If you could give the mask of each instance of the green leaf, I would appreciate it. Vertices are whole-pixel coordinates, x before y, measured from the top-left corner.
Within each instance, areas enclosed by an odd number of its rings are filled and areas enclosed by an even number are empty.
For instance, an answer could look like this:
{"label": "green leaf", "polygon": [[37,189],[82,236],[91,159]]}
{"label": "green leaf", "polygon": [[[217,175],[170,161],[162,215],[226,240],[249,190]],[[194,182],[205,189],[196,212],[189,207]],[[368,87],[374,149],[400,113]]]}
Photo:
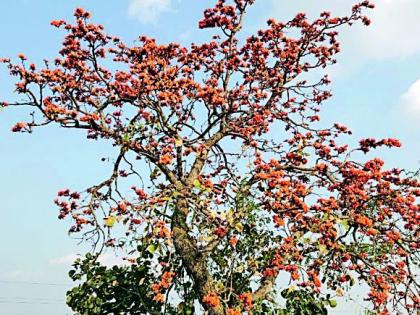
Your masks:
{"label": "green leaf", "polygon": [[318,246],[320,253],[324,255],[328,254],[329,250],[328,252],[327,247],[323,244],[319,244]]}
{"label": "green leaf", "polygon": [[181,195],[182,194],[178,191],[174,191],[172,195],[174,198],[175,198]]}
{"label": "green leaf", "polygon": [[238,232],[242,232],[244,228],[243,229],[243,225],[239,222],[235,224],[235,228]]}
{"label": "green leaf", "polygon": [[113,225],[114,225],[116,221],[116,217],[114,216],[109,216],[105,218],[104,217],[104,222],[107,227],[113,227]]}
{"label": "green leaf", "polygon": [[335,308],[337,305],[337,301],[335,300],[328,300],[328,304],[333,308]]}
{"label": "green leaf", "polygon": [[147,251],[151,253],[152,254],[154,254],[156,252],[157,248],[154,244],[152,244],[147,247]]}
{"label": "green leaf", "polygon": [[125,142],[129,142],[130,140],[130,135],[128,134],[124,134],[123,137],[123,141]]}
{"label": "green leaf", "polygon": [[346,219],[342,219],[341,222],[342,225],[346,232],[347,231],[348,231],[350,227],[349,224],[348,220]]}
{"label": "green leaf", "polygon": [[200,181],[197,179],[195,179],[193,183],[194,187],[201,190],[202,186]]}

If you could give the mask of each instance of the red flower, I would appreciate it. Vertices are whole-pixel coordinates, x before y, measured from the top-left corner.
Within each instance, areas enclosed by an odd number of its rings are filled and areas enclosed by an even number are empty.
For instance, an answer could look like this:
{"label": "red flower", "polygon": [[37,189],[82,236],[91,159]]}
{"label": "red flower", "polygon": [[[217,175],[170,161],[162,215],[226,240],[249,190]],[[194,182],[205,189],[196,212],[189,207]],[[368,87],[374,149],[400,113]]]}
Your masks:
{"label": "red flower", "polygon": [[247,293],[242,293],[239,298],[242,302],[244,306],[244,308],[248,310],[253,308],[253,301],[252,296],[250,292],[245,292]]}
{"label": "red flower", "polygon": [[125,202],[121,202],[118,204],[118,208],[121,213],[125,213],[127,210],[127,204]]}
{"label": "red flower", "polygon": [[64,24],[65,24],[65,21],[63,20],[54,20],[49,23],[53,26],[58,28],[59,27]]}
{"label": "red flower", "polygon": [[56,194],[61,197],[62,196],[68,196],[70,194],[70,190],[68,189],[65,189],[61,190]]}
{"label": "red flower", "polygon": [[90,13],[86,11],[82,8],[79,7],[78,9],[77,7],[74,13],[74,16],[78,18],[87,18],[91,17],[91,14]]}
{"label": "red flower", "polygon": [[221,238],[225,236],[227,232],[226,228],[222,227],[219,227],[215,229],[214,234],[215,234],[219,237]]}
{"label": "red flower", "polygon": [[142,220],[134,218],[130,220],[132,221],[131,222],[134,224],[138,225],[142,223]]}

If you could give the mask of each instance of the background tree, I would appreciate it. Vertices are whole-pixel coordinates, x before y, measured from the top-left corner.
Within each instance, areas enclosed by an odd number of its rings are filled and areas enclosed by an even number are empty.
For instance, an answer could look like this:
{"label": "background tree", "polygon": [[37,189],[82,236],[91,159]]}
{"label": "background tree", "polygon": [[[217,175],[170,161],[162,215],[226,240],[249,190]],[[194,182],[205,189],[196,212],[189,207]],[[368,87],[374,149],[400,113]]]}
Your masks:
{"label": "background tree", "polygon": [[[310,80],[335,61],[334,56],[340,51],[337,28],[359,21],[370,24],[362,10],[374,7],[367,0],[354,5],[348,16],[333,17],[327,11],[311,22],[302,12],[286,24],[270,19],[266,28],[245,39],[239,36],[246,11],[254,0],[219,0],[214,7],[206,10],[198,27],[214,29],[214,36],[205,44],[183,47],[174,43],[162,45],[143,35],[132,48],[116,37],[105,34],[102,26],[90,23],[90,13],[76,8],[74,25],[58,19],[50,24],[67,32],[59,57],[41,67],[28,63],[24,55],[19,55],[20,62],[1,59],[17,79],[16,90],[23,99],[2,105],[6,107],[30,106],[34,109],[28,122],[19,122],[11,129],[16,132],[32,132],[35,127],[56,124],[64,128],[86,130],[88,139],[106,139],[119,150],[110,177],[80,193],[64,189],[58,193],[59,217],[72,219],[71,232],[94,244],[94,253],[76,262],[70,276],[81,283],[68,293],[68,304],[77,314],[191,314],[197,311],[198,301],[208,314],[324,314],[337,304],[333,296],[343,296],[356,282],[365,284],[371,289],[367,296],[375,313],[386,314],[403,310],[414,313],[419,305],[419,286],[414,276],[418,265],[419,207],[420,184],[415,175],[397,169],[385,170],[381,159],[355,161],[354,156],[380,146],[400,147],[396,139],[362,139],[358,147],[350,149],[344,138],[352,133],[343,125],[321,126],[318,114],[322,103],[330,97],[328,76]],[[105,247],[126,250],[128,265],[106,269],[95,260]],[[279,290],[287,301],[286,309],[280,309]]]}

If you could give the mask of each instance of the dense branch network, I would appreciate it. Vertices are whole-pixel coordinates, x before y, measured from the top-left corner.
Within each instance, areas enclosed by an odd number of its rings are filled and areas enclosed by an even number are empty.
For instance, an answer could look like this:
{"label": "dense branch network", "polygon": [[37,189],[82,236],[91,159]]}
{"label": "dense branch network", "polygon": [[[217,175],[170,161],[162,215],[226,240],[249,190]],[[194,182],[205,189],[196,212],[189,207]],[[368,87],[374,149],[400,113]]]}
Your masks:
{"label": "dense branch network", "polygon": [[28,63],[24,55],[19,55],[21,62],[2,61],[19,80],[15,90],[25,98],[20,102],[2,103],[6,107],[28,106],[34,109],[30,121],[17,123],[12,131],[30,132],[37,127],[56,124],[64,128],[86,130],[88,139],[106,139],[119,149],[110,177],[81,193],[61,190],[56,203],[60,209],[60,218],[72,217],[71,232],[80,232],[84,240],[92,240],[101,252],[106,247],[133,249],[129,261],[134,265],[159,265],[144,276],[142,285],[151,288],[152,296],[142,295],[143,306],[149,314],[169,309],[170,296],[177,295],[184,308],[198,300],[209,314],[239,314],[276,306],[276,280],[283,279],[289,291],[294,287],[317,296],[340,296],[358,280],[370,286],[368,297],[377,313],[388,314],[389,310],[405,309],[413,313],[418,306],[419,286],[414,274],[418,265],[419,183],[415,176],[397,169],[384,170],[380,158],[357,163],[352,158],[357,151],[365,153],[379,146],[400,147],[396,139],[363,139],[358,147],[351,149],[341,139],[351,131],[338,123],[329,128],[321,128],[319,113],[321,104],[330,97],[328,76],[311,83],[306,73],[334,64],[339,48],[337,28],[360,20],[368,26],[369,21],[362,11],[373,6],[367,0],[355,5],[348,17],[333,17],[327,11],[311,22],[302,12],[286,23],[268,19],[267,26],[242,42],[239,38],[246,10],[255,2],[251,0],[219,1],[213,8],[206,10],[199,28],[214,28],[216,35],[208,43],[184,47],[174,43],[160,45],[153,39],[143,36],[131,48],[116,37],[105,35],[102,26],[90,23],[90,14],[81,9],[75,11],[76,22],[72,24],[59,20],[50,24],[67,32],[59,57],[41,67]]}

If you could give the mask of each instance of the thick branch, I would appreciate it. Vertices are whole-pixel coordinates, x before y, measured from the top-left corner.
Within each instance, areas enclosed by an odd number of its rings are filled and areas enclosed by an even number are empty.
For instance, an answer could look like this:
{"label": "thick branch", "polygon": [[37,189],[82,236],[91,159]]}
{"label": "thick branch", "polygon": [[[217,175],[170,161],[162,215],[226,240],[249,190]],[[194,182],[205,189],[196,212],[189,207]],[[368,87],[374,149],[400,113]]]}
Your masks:
{"label": "thick branch", "polygon": [[[196,241],[193,237],[189,235],[189,231],[186,223],[188,212],[188,203],[186,198],[183,196],[178,199],[172,220],[172,228],[174,243],[176,251],[181,258],[184,267],[194,283],[194,288],[199,297],[202,302],[203,297],[211,292],[215,291],[213,279],[208,269],[207,256],[198,252]],[[224,314],[223,306],[213,308],[203,305],[210,314],[218,315]]]}

